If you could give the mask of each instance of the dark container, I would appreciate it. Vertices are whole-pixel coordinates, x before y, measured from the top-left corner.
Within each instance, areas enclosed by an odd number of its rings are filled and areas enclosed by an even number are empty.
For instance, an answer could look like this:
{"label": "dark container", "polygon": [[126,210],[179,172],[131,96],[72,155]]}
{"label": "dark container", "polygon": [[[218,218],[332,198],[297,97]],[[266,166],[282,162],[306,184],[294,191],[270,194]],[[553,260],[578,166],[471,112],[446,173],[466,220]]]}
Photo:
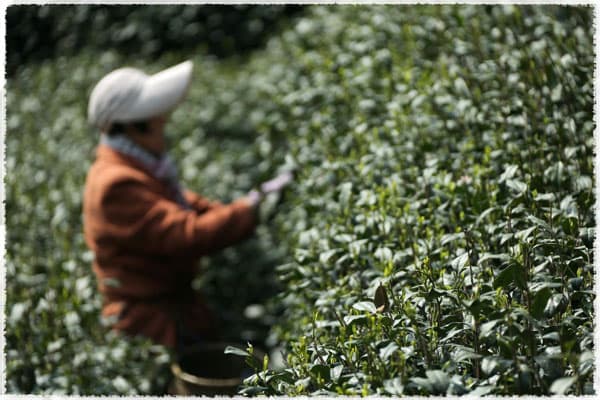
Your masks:
{"label": "dark container", "polygon": [[[236,395],[239,387],[244,379],[255,373],[245,362],[245,357],[224,353],[226,346],[232,346],[244,349],[247,346],[234,343],[217,342],[192,346],[179,353],[177,360],[170,366],[174,377],[169,389],[169,394],[190,396],[191,395],[220,396],[228,395],[232,396]],[[262,360],[264,353],[258,349],[254,349],[254,355]]]}

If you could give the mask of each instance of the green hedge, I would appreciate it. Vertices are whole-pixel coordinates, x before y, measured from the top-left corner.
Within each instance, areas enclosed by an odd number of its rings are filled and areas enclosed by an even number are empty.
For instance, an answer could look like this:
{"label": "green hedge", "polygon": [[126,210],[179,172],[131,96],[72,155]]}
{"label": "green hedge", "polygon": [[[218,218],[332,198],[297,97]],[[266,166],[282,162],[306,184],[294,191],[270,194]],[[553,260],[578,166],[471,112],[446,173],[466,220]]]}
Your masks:
{"label": "green hedge", "polygon": [[593,173],[593,72],[592,9],[588,7],[526,6],[406,6],[330,7],[316,7],[271,47],[248,79],[257,92],[274,101],[262,107],[261,140],[286,142],[286,156],[277,160],[297,167],[298,179],[276,221],[291,258],[277,269],[287,288],[277,299],[285,311],[276,331],[287,345],[287,368],[281,371],[265,370],[248,381],[247,393],[368,395],[373,394],[510,394],[591,393],[593,369],[593,252],[595,191]]}

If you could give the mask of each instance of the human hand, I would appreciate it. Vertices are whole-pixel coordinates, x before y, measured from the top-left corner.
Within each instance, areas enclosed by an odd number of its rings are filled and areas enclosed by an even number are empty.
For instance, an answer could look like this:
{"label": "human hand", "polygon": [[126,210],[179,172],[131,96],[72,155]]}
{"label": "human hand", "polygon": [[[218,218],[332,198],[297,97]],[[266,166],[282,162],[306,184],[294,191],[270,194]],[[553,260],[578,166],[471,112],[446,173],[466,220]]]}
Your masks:
{"label": "human hand", "polygon": [[251,207],[256,208],[257,208],[261,201],[263,197],[263,196],[259,191],[253,190],[246,195],[246,199],[251,206]]}
{"label": "human hand", "polygon": [[261,186],[261,190],[265,195],[272,192],[276,192],[280,191],[293,180],[293,175],[291,172],[287,171],[268,181],[264,182]]}
{"label": "human hand", "polygon": [[[260,190],[253,190],[248,193],[245,198],[248,203],[256,210],[267,196],[274,193],[278,193],[287,185],[293,180],[293,176],[292,172],[285,172],[268,181],[264,182],[260,185]],[[275,196],[279,198],[282,196]]]}

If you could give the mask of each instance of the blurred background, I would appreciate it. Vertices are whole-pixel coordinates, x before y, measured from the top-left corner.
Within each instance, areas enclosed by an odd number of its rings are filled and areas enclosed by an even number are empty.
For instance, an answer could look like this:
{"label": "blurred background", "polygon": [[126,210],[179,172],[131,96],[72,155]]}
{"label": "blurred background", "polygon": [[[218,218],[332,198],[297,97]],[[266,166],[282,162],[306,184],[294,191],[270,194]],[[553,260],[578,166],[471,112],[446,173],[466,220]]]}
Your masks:
{"label": "blurred background", "polygon": [[266,40],[293,16],[297,15],[302,9],[302,5],[174,5],[170,6],[148,5],[142,7],[127,5],[56,5],[50,6],[18,5],[7,8],[7,67],[10,76],[23,64],[50,59],[59,56],[72,56],[84,48],[114,50],[122,54],[135,54],[148,60],[155,59],[165,53],[189,51],[200,52],[221,58],[244,55],[264,45]]}
{"label": "blurred background", "polygon": [[[7,121],[6,150],[7,280],[6,375],[8,393],[97,394],[162,394],[170,377],[169,366],[172,354],[142,338],[123,338],[113,335],[100,317],[101,301],[91,269],[92,254],[87,250],[82,236],[81,199],[85,175],[93,158],[98,135],[86,122],[87,99],[95,83],[105,74],[126,64],[152,73],[189,58],[195,62],[195,78],[187,100],[172,116],[168,136],[185,185],[211,198],[227,202],[247,192],[262,179],[270,177],[269,165],[256,168],[264,158],[259,154],[254,129],[248,121],[251,98],[240,83],[240,69],[253,54],[264,49],[270,39],[303,13],[304,7],[292,5],[117,5],[15,5],[7,8],[6,23]],[[270,349],[274,342],[267,337],[278,308],[267,301],[279,290],[273,268],[281,262],[283,252],[268,228],[263,226],[251,240],[201,261],[202,272],[193,286],[203,291],[212,306],[221,310],[226,321],[223,331],[226,339]]]}

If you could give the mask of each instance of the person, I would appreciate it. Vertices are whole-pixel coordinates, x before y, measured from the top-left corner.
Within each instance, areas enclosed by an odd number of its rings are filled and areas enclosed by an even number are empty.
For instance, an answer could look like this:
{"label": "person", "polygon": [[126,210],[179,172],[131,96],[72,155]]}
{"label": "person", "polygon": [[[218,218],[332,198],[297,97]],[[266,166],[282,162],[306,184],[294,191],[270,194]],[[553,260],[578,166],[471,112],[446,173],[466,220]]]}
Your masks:
{"label": "person", "polygon": [[215,340],[218,335],[218,319],[191,285],[199,258],[244,240],[252,234],[258,222],[257,209],[266,193],[281,191],[292,179],[291,173],[285,173],[261,185],[262,190],[255,190],[229,204],[210,200],[179,185],[176,165],[167,152],[164,130],[171,111],[184,99],[192,80],[193,62],[186,61],[152,75],[137,69],[126,67],[111,72],[99,81],[91,92],[88,105],[88,120],[100,133],[100,142],[96,150],[96,158],[88,172],[84,190],[83,213],[84,235],[87,244],[94,254],[93,268],[103,300],[102,315],[113,321],[112,328],[129,335],[142,335],[168,347],[178,347],[200,340]]}

